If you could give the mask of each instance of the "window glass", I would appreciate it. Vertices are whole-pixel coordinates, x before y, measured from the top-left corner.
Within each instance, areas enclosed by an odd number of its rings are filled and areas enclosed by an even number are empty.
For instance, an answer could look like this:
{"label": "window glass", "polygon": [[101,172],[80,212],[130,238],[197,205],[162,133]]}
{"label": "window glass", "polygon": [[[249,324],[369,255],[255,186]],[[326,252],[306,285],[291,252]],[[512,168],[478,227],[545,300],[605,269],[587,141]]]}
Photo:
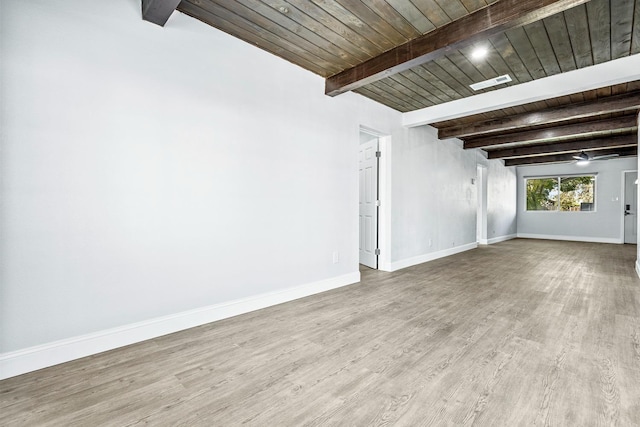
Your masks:
{"label": "window glass", "polygon": [[594,210],[594,187],[595,176],[582,176],[578,177],[560,177],[560,210],[565,211],[590,211]]}
{"label": "window glass", "polygon": [[558,194],[558,178],[535,178],[535,179],[526,179],[527,210],[539,211],[540,210],[556,210]]}
{"label": "window glass", "polygon": [[531,211],[595,211],[595,175],[588,175],[586,176],[552,177],[547,177],[529,178],[525,179],[526,195],[526,210]]}

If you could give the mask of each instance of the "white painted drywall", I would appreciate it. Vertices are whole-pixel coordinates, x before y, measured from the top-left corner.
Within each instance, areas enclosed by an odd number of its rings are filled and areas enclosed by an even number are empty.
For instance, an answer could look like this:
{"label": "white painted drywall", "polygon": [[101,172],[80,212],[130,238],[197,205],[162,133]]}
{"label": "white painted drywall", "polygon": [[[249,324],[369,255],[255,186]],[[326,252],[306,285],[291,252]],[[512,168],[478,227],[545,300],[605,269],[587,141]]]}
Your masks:
{"label": "white painted drywall", "polygon": [[[402,138],[399,113],[352,93],[333,98],[323,96],[323,79],[189,17],[174,12],[165,29],[141,20],[139,1],[1,1],[1,118],[2,178],[0,309],[0,352],[6,352],[180,312],[358,272],[358,186],[357,155],[360,125]],[[464,158],[458,148],[441,150],[440,158],[449,166]],[[454,230],[452,239],[465,239],[470,230]],[[466,206],[468,196],[464,192],[455,203]],[[332,263],[333,251],[339,252],[340,263]]]}
{"label": "white painted drywall", "polygon": [[376,139],[379,137],[365,132],[363,132],[361,131],[359,135],[359,142],[360,144],[364,144],[374,139]]}
{"label": "white painted drywall", "polygon": [[488,192],[488,225],[495,233],[488,237],[500,237],[515,234],[515,168],[505,168],[501,161],[486,159],[479,150],[463,150],[461,141],[454,139],[441,141],[437,139],[437,131],[428,125],[403,130],[405,137],[394,139],[392,150],[393,173],[392,186],[393,201],[392,210],[392,261],[399,265],[405,265],[405,260],[428,258],[426,255],[439,252],[449,254],[452,248],[465,248],[476,243],[477,184],[471,182],[476,179],[478,162],[487,166]]}
{"label": "white painted drywall", "polygon": [[[635,267],[636,272],[640,278],[640,244],[638,244],[636,248],[637,257]],[[636,200],[640,202],[640,185],[636,185],[637,196]],[[636,158],[636,163],[637,171],[640,171],[640,157]],[[638,225],[637,229],[640,229],[640,213],[637,216]],[[636,135],[638,139],[638,146],[640,146],[640,133],[637,132]],[[637,117],[637,122],[640,126],[640,112]]]}
{"label": "white painted drywall", "polygon": [[[635,267],[636,272],[640,278],[640,244],[638,244],[636,248],[637,257]],[[640,201],[640,185],[636,185],[637,196],[636,200]],[[636,170],[640,172],[640,156],[636,160],[635,164],[637,168]],[[640,229],[640,213],[637,216],[638,225],[637,229]],[[638,141],[640,147],[640,133],[636,133]],[[640,112],[637,117],[637,122],[640,126]]]}
{"label": "white painted drywall", "polygon": [[475,181],[477,198],[476,221],[476,238],[479,244],[488,244],[487,237],[487,199],[488,188],[487,181],[487,167],[484,165],[478,164],[476,171],[477,172]]}
{"label": "white painted drywall", "polygon": [[495,160],[489,160],[487,164],[487,239],[490,243],[494,240],[516,235],[517,231],[516,211],[517,209],[517,175],[515,167],[504,167],[503,161]]}
{"label": "white painted drywall", "polygon": [[[517,167],[518,183],[517,182],[518,193],[517,200],[518,204],[517,231],[519,236],[524,237],[557,238],[562,239],[617,243],[623,243],[622,219],[623,211],[622,200],[624,193],[622,182],[622,170],[635,170],[637,166],[636,157],[593,162],[583,167],[573,163]],[[551,212],[547,211],[527,212],[525,200],[524,177],[531,176],[550,176],[568,174],[590,174],[597,173],[596,184],[596,212]]]}

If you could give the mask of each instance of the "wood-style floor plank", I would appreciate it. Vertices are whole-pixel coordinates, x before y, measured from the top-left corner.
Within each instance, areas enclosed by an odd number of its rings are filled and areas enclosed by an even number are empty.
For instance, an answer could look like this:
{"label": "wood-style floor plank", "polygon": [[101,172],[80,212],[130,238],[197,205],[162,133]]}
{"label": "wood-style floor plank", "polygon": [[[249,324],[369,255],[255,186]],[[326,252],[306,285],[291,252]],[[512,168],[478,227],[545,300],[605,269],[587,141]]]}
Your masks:
{"label": "wood-style floor plank", "polygon": [[361,283],[38,371],[0,382],[0,426],[38,426],[247,425],[251,426],[444,425],[514,426],[519,425],[638,425],[640,421],[640,282],[634,270],[636,246],[515,239],[390,273],[362,268]]}

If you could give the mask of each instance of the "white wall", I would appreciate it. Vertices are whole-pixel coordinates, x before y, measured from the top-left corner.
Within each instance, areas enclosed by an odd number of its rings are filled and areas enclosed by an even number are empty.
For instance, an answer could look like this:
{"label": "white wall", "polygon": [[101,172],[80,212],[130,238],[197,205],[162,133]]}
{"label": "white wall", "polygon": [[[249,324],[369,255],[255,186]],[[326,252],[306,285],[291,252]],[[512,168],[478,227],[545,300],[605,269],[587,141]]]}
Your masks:
{"label": "white wall", "polygon": [[[139,0],[99,1],[0,1],[0,142],[1,146],[0,271],[0,378],[349,283],[358,281],[358,148],[361,126],[392,137],[384,139],[384,193],[385,241],[390,241],[391,253],[382,254],[388,269],[395,269],[475,247],[476,163],[488,165],[489,229],[508,238],[513,226],[513,170],[482,157],[477,150],[465,152],[457,140],[438,141],[433,127],[402,129],[401,114],[351,92],[335,98],[325,97],[323,79],[177,12],[164,29],[141,20]],[[332,253],[339,252],[340,263],[334,264]]]}
{"label": "white wall", "polygon": [[[636,272],[640,278],[640,243],[636,247],[637,257],[635,267]],[[640,171],[640,156],[636,160],[635,166],[637,167],[636,171]],[[636,200],[640,201],[640,185],[636,186],[637,195]],[[637,230],[640,229],[640,213],[637,216],[638,225]],[[637,132],[636,135],[638,139],[638,146],[640,146],[640,133]],[[640,126],[640,112],[637,117],[637,122]]]}
{"label": "white wall", "polygon": [[[518,167],[517,171],[518,177],[518,209],[517,228],[519,237],[545,238],[613,243],[623,243],[623,229],[622,224],[624,191],[622,173],[626,170],[637,170],[637,158],[624,158],[593,162],[583,167],[573,163]],[[547,211],[527,212],[525,201],[524,177],[531,176],[551,176],[567,174],[592,174],[597,172],[596,185],[596,212],[551,212]]]}
{"label": "white wall", "polygon": [[437,139],[437,130],[429,126],[403,129],[406,136],[402,138],[395,138],[393,143],[392,210],[392,270],[476,247],[477,184],[471,182],[477,176],[477,163],[486,165],[488,176],[488,213],[487,220],[491,239],[510,238],[515,236],[515,168],[505,168],[501,161],[486,159],[479,150],[463,150],[461,141],[454,139],[441,141]]}
{"label": "white wall", "polygon": [[508,238],[516,237],[517,229],[516,211],[517,207],[517,173],[515,167],[504,167],[503,161],[496,161],[492,160],[487,162],[487,186],[487,239],[490,244]]}
{"label": "white wall", "polygon": [[[325,97],[323,79],[177,12],[164,29],[141,20],[139,1],[33,0],[5,0],[1,1],[2,169],[0,312],[0,352],[8,352],[195,309],[310,284],[341,285],[358,281],[358,187],[357,154],[360,124],[388,134],[399,134],[401,114],[351,92],[335,98]],[[340,253],[340,263],[332,264],[333,251]],[[452,164],[460,155],[443,153]]]}

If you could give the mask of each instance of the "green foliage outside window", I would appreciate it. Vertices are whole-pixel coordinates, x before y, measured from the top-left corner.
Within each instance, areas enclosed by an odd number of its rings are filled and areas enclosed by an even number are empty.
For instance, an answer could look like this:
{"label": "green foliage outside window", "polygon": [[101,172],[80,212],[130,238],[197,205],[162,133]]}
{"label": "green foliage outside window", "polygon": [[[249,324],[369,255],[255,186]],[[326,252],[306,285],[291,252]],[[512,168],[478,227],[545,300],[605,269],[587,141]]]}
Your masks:
{"label": "green foliage outside window", "polygon": [[527,210],[557,210],[558,178],[538,178],[534,179],[526,179]]}
{"label": "green foliage outside window", "polygon": [[595,176],[590,175],[588,176],[556,177],[534,178],[525,179],[527,211],[553,210],[568,211],[590,211],[594,210],[595,193]]}

